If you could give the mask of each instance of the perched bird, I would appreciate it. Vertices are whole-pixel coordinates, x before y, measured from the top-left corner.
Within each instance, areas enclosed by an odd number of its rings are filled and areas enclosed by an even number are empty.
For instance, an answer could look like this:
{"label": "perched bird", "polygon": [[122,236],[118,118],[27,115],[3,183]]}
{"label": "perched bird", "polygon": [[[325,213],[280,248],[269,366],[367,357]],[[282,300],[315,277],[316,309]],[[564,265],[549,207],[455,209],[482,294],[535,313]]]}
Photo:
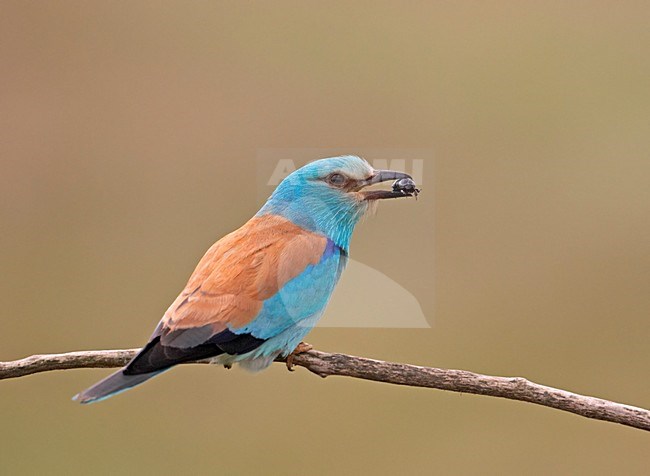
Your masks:
{"label": "perched bird", "polygon": [[236,362],[250,370],[260,370],[269,366],[277,356],[290,357],[321,316],[347,261],[350,239],[356,224],[368,209],[379,200],[413,195],[412,190],[402,190],[397,185],[391,190],[363,190],[366,186],[394,180],[413,183],[409,175],[401,172],[373,169],[367,161],[355,156],[342,156],[315,161],[293,172],[282,181],[259,212],[240,228],[217,241],[201,259],[183,291],[169,307],[144,348],[123,368],[74,397],[78,402],[87,403],[102,400],[133,387],[180,363],[209,358],[228,367]]}

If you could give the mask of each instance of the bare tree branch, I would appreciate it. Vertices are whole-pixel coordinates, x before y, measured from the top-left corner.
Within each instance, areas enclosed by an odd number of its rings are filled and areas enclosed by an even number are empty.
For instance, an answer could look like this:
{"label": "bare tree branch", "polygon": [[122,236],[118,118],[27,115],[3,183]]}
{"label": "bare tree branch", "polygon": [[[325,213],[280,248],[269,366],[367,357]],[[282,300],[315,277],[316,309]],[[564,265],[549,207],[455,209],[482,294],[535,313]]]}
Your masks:
{"label": "bare tree branch", "polygon": [[[313,350],[295,355],[293,364],[305,368],[322,377],[337,375],[407,386],[432,388],[457,392],[499,397],[537,404],[569,412],[589,418],[618,423],[650,432],[650,411],[644,409],[537,384],[520,377],[502,377],[490,376],[459,370],[441,369],[381,361],[342,354],[331,354]],[[57,354],[35,355],[19,360],[0,363],[0,380],[19,377],[46,371],[79,368],[103,368],[123,366],[133,358],[140,349],[125,350],[85,351]]]}

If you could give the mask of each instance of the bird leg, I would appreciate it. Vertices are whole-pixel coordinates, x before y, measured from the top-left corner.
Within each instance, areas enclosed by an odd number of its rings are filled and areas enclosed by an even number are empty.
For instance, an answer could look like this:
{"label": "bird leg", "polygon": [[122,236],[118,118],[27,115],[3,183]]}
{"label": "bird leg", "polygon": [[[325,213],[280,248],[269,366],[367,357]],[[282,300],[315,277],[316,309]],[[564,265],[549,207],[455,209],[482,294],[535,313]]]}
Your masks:
{"label": "bird leg", "polygon": [[313,345],[306,343],[302,342],[286,357],[286,366],[289,371],[294,371],[294,365],[293,361],[295,356],[299,354],[307,352],[313,349]]}

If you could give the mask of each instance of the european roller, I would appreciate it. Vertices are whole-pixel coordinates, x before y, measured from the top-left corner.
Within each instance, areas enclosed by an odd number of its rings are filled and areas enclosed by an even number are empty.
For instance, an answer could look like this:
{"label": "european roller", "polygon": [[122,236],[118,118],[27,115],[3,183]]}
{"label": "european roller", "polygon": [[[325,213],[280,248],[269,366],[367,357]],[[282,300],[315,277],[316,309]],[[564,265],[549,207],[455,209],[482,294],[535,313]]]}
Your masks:
{"label": "european roller", "polygon": [[[88,403],[102,400],[140,384],[180,363],[204,359],[228,366],[237,363],[249,370],[260,370],[267,367],[279,356],[290,358],[322,315],[348,259],[351,235],[360,218],[380,200],[409,196],[418,192],[409,175],[401,172],[373,169],[369,163],[357,156],[342,156],[318,160],[294,171],[281,182],[257,214],[240,228],[217,241],[201,259],[184,289],[167,310],[145,346],[125,367],[75,396],[80,403]],[[392,190],[363,190],[368,186],[387,181],[396,181]]]}

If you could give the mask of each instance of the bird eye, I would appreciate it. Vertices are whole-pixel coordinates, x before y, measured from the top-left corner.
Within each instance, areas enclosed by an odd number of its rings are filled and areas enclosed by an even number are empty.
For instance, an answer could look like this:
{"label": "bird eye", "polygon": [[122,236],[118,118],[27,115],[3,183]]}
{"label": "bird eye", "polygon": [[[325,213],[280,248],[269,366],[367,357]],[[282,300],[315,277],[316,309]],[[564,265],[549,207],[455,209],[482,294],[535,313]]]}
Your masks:
{"label": "bird eye", "polygon": [[327,179],[329,183],[335,186],[339,187],[343,185],[347,182],[346,178],[342,174],[336,173],[332,173],[334,174],[329,175]]}

